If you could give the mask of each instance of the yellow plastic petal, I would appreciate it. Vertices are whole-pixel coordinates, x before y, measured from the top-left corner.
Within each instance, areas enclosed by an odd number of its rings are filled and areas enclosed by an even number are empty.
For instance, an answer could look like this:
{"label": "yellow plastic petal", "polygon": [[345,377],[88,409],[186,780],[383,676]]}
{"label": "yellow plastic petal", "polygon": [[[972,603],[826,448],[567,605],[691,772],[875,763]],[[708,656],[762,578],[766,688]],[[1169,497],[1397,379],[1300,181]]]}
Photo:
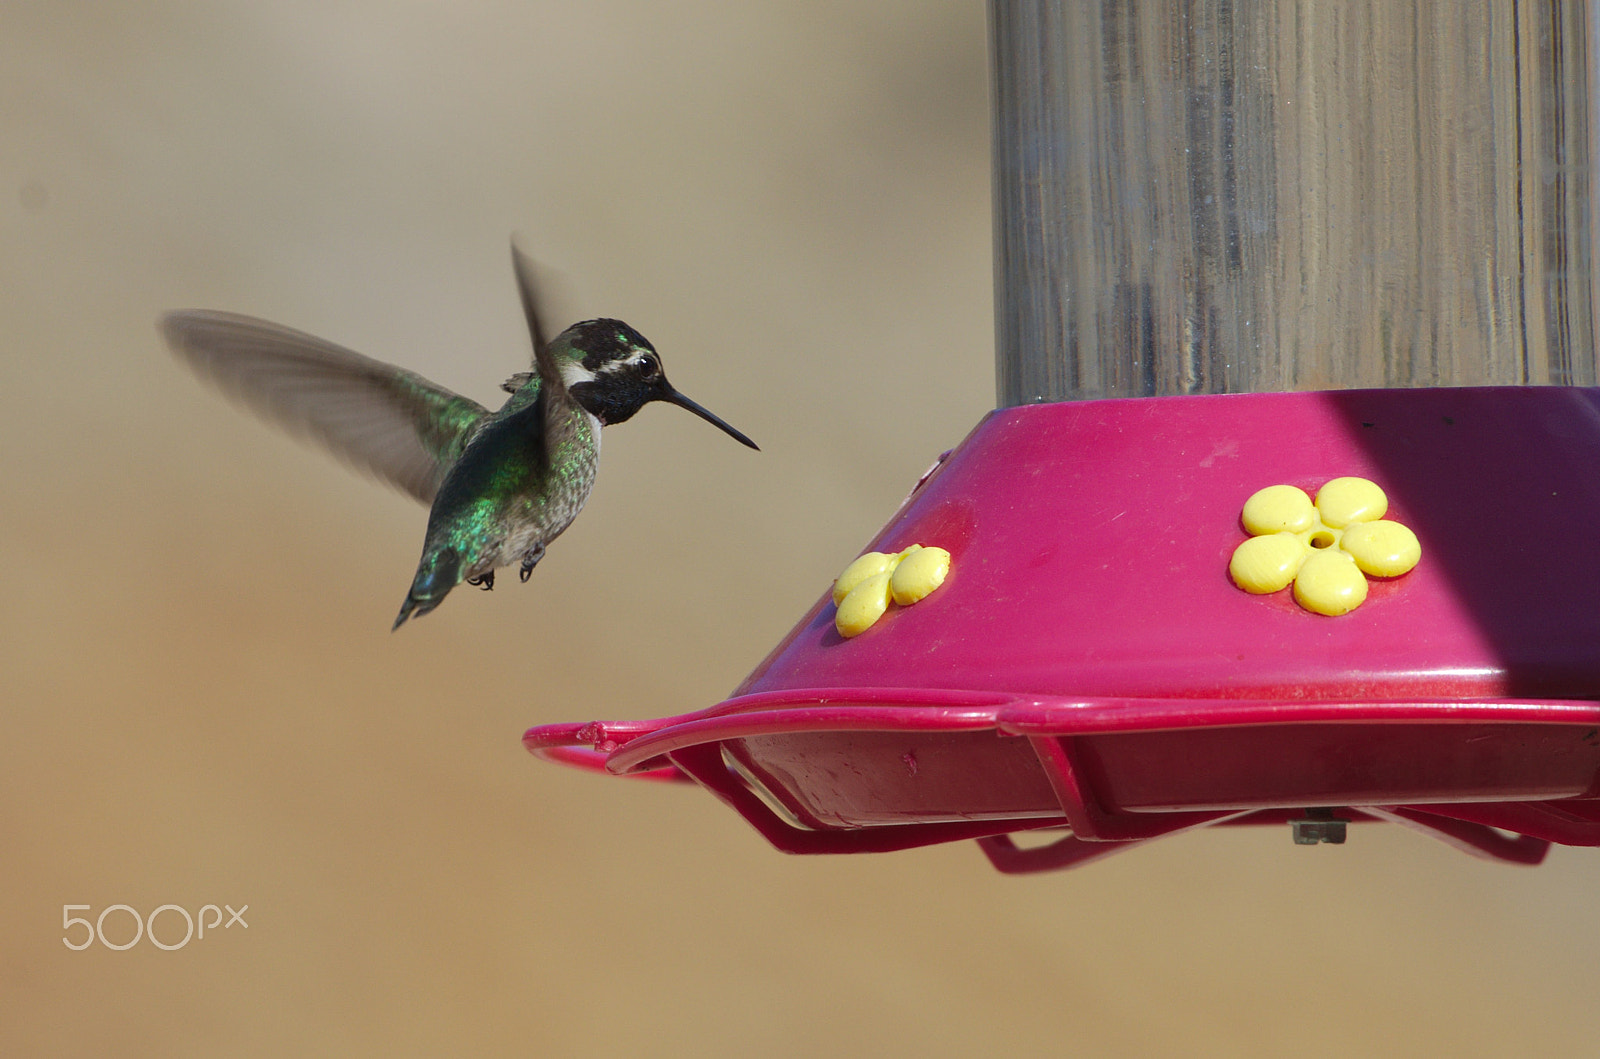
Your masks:
{"label": "yellow plastic petal", "polygon": [[950,552],[940,547],[918,547],[915,551],[908,550],[894,569],[890,581],[892,597],[896,604],[904,606],[916,603],[940,586],[947,577],[951,561]]}
{"label": "yellow plastic petal", "polygon": [[1301,606],[1316,613],[1331,616],[1343,615],[1361,605],[1366,599],[1368,586],[1365,578],[1351,556],[1339,550],[1329,550],[1314,553],[1307,557],[1294,581],[1294,597]]}
{"label": "yellow plastic petal", "polygon": [[848,594],[860,583],[878,574],[891,570],[899,556],[875,552],[869,552],[860,556],[846,567],[833,586],[832,597],[835,606],[839,606]]}
{"label": "yellow plastic petal", "polygon": [[1251,535],[1264,535],[1282,531],[1299,532],[1310,528],[1315,519],[1316,511],[1309,496],[1301,489],[1288,485],[1273,485],[1257,491],[1245,503],[1241,518],[1244,527]]}
{"label": "yellow plastic petal", "polygon": [[1339,546],[1351,555],[1360,569],[1369,575],[1381,577],[1395,577],[1406,573],[1416,566],[1421,556],[1420,543],[1412,530],[1400,523],[1386,519],[1353,525],[1345,531]]}
{"label": "yellow plastic petal", "polygon": [[1230,576],[1238,587],[1253,594],[1267,594],[1286,588],[1294,578],[1309,554],[1307,547],[1296,533],[1280,532],[1267,535],[1248,538],[1235,549],[1229,565]]}
{"label": "yellow plastic petal", "polygon": [[857,635],[869,628],[883,615],[889,605],[891,574],[884,570],[860,582],[853,587],[838,606],[835,617],[836,629],[842,637],[849,638]]}
{"label": "yellow plastic petal", "polygon": [[1329,481],[1317,492],[1316,507],[1324,523],[1333,528],[1343,528],[1354,522],[1382,519],[1387,511],[1387,499],[1382,489],[1370,480],[1358,477],[1341,477]]}

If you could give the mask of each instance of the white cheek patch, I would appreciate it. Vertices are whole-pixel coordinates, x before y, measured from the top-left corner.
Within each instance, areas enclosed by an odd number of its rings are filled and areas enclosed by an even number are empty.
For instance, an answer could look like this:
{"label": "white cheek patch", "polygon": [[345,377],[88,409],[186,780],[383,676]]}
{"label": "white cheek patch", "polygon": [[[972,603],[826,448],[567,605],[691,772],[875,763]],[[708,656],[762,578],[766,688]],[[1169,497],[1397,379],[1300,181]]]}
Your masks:
{"label": "white cheek patch", "polygon": [[579,383],[589,383],[595,381],[597,375],[585,368],[581,361],[562,361],[559,366],[563,382],[569,390]]}

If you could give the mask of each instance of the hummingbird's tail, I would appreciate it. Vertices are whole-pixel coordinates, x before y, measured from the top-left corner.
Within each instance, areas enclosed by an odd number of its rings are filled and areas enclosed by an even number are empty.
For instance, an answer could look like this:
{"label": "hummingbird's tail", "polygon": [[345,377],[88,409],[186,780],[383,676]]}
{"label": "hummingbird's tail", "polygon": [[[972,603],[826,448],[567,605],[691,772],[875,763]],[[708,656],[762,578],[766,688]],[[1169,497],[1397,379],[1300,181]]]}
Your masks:
{"label": "hummingbird's tail", "polygon": [[460,581],[460,554],[453,548],[445,548],[434,554],[425,554],[419,566],[412,585],[391,630],[396,630],[414,614],[420,617],[434,610]]}
{"label": "hummingbird's tail", "polygon": [[397,630],[415,612],[419,617],[429,612],[438,604],[424,605],[413,595],[408,594],[390,631]]}

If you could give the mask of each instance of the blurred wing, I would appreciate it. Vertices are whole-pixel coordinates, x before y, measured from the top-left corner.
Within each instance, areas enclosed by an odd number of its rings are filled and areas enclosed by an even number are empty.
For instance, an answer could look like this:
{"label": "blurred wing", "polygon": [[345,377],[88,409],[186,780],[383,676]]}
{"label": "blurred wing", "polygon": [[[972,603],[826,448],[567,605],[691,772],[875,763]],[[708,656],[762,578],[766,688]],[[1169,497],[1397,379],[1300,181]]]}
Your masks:
{"label": "blurred wing", "polygon": [[486,408],[407,371],[371,359],[305,333],[251,317],[223,312],[189,310],[167,313],[160,326],[174,352],[207,381],[250,410],[300,436],[311,437],[341,459],[430,504],[446,471],[462,452],[478,423],[488,414]]}
{"label": "blurred wing", "polygon": [[539,304],[534,264],[512,243],[513,264],[520,295],[534,349],[534,366],[545,390],[551,399],[564,399],[568,391],[550,347]]}
{"label": "blurred wing", "polygon": [[551,455],[561,444],[563,431],[568,428],[566,412],[573,403],[555,356],[550,347],[539,302],[534,265],[512,241],[513,264],[520,296],[534,349],[534,372],[520,377],[537,376],[540,382],[538,402],[526,412],[525,436],[539,439],[533,456],[540,468],[549,468]]}

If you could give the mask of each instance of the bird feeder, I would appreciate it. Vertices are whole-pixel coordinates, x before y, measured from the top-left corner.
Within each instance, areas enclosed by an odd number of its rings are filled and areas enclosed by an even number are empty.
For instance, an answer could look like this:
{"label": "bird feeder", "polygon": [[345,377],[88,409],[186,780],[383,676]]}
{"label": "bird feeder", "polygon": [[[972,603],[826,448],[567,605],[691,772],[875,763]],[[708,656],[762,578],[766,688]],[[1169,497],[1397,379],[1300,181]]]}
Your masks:
{"label": "bird feeder", "polygon": [[[799,853],[874,852],[974,838],[1002,872],[1061,868],[1175,832],[1214,825],[1288,823],[1296,843],[1343,842],[1349,822],[1394,821],[1489,858],[1537,864],[1551,843],[1600,846],[1600,405],[1594,350],[1590,28],[1583,3],[1462,10],[1447,1],[1303,8],[1064,2],[992,5],[999,408],[927,473],[866,551],[881,554],[853,589],[826,594],[726,701],[690,714],[645,721],[543,725],[523,737],[534,754],[619,775],[692,780],[735,809],[778,849]],[[913,593],[894,582],[916,545],[937,575]]]}

